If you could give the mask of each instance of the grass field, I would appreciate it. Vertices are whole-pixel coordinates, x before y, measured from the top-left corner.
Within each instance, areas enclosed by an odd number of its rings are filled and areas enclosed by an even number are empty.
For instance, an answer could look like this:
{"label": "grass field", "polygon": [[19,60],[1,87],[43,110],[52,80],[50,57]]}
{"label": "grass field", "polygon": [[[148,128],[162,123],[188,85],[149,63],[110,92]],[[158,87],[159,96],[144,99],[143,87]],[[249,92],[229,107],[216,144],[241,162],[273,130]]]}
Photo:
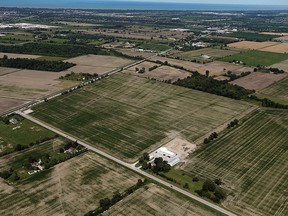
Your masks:
{"label": "grass field", "polygon": [[113,193],[117,191],[121,192],[135,184],[140,177],[134,173],[93,153],[88,152],[57,165],[53,169],[43,172],[41,176],[35,176],[35,179],[30,179],[20,185],[10,186],[5,183],[0,179],[0,216],[13,215],[37,215],[46,216],[73,215],[83,215],[89,211],[98,207],[100,199],[107,197],[112,197]]}
{"label": "grass field", "polygon": [[118,203],[102,215],[109,216],[133,216],[137,215],[154,216],[159,216],[166,215],[173,216],[178,215],[201,216],[212,216],[221,215],[221,214],[208,208],[204,206],[200,206],[192,201],[188,199],[166,189],[160,187],[154,184],[150,184],[143,187],[127,197],[125,199]]}
{"label": "grass field", "polygon": [[158,144],[169,141],[176,136],[180,135],[191,141],[195,140],[220,125],[241,113],[251,106],[246,103],[176,86],[140,78],[127,74],[116,74],[108,78],[94,84],[41,105],[35,108],[34,116],[42,120],[114,154],[119,157],[132,158],[151,147],[155,148],[154,144]]}
{"label": "grass field", "polygon": [[203,48],[205,49],[201,49],[192,51],[178,53],[173,56],[178,57],[179,57],[182,59],[187,60],[189,61],[194,59],[199,60],[205,60],[200,56],[205,55],[206,55],[210,56],[215,59],[221,58],[239,53],[239,51],[233,50],[218,49],[212,48]]}
{"label": "grass field", "polygon": [[288,78],[286,78],[282,80],[273,84],[262,90],[256,95],[259,95],[261,97],[266,97],[278,102],[288,104]]}
{"label": "grass field", "polygon": [[24,119],[24,120],[15,125],[11,124],[7,125],[0,121],[0,154],[8,153],[14,151],[15,145],[20,144],[24,146],[29,146],[29,144],[33,142],[34,143],[44,138],[51,138],[55,136],[56,134],[40,126],[35,124],[32,122],[28,120]]}
{"label": "grass field", "polygon": [[242,38],[247,40],[250,41],[256,41],[261,42],[271,40],[278,37],[277,35],[263,34],[256,33],[250,32],[236,32],[234,33],[230,33],[224,36],[231,37]]}
{"label": "grass field", "polygon": [[141,44],[139,47],[139,48],[147,50],[152,50],[163,51],[167,50],[171,48],[169,45],[165,44],[156,43],[152,42],[148,42]]}
{"label": "grass field", "polygon": [[62,57],[50,56],[44,56],[37,58],[37,60],[41,60],[54,61],[62,61],[66,59],[67,58]]}
{"label": "grass field", "polygon": [[288,59],[288,54],[275,53],[269,52],[265,52],[253,50],[254,51],[250,50],[252,51],[243,52],[230,56],[225,57],[219,60],[229,62],[231,62],[234,60],[241,61],[245,63],[246,65],[250,66],[254,66],[254,67],[258,65],[267,66],[269,66]]}
{"label": "grass field", "polygon": [[213,179],[220,178],[224,181],[225,187],[230,189],[234,195],[224,202],[225,206],[243,215],[288,215],[287,200],[288,180],[288,147],[287,143],[288,137],[288,111],[282,110],[265,110],[257,113],[250,118],[239,127],[224,135],[217,141],[197,151],[191,155],[191,159],[188,165],[183,170]]}

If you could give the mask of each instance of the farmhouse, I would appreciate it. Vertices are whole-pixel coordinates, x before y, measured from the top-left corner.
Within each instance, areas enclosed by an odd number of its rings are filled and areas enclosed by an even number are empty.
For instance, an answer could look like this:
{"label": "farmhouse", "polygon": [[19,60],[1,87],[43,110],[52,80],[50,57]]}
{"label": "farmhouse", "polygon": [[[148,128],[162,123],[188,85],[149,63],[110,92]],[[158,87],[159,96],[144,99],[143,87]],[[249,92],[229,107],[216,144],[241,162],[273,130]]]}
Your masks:
{"label": "farmhouse", "polygon": [[18,121],[14,118],[13,118],[9,120],[9,123],[14,125],[18,123]]}

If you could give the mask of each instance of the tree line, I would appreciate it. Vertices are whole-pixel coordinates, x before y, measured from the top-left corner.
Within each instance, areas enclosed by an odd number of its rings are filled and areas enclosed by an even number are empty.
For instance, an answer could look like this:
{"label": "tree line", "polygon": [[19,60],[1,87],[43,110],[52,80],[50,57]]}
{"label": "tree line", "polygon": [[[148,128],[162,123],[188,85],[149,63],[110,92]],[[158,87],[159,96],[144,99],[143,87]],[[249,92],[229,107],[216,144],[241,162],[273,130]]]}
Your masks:
{"label": "tree line", "polygon": [[63,44],[31,43],[26,43],[28,44],[11,46],[7,45],[0,45],[0,52],[14,53],[27,54],[41,55],[48,56],[71,57],[74,57],[87,54],[96,54],[107,55],[109,54],[107,50],[98,47],[85,45],[77,45]]}
{"label": "tree line", "polygon": [[137,190],[143,186],[147,183],[147,179],[141,180],[142,179],[138,179],[137,183],[131,187],[130,187],[126,190],[122,194],[118,192],[118,191],[114,193],[113,197],[111,198],[106,197],[106,198],[100,200],[99,203],[99,207],[96,209],[85,214],[85,216],[94,216],[102,214],[103,212],[107,210],[120,201]]}
{"label": "tree line", "polygon": [[271,100],[266,98],[262,99],[256,96],[256,95],[253,95],[249,96],[249,98],[250,99],[257,101],[262,103],[260,104],[264,107],[276,108],[281,109],[288,109],[288,105],[283,104],[276,102],[275,102]]}
{"label": "tree line", "polygon": [[75,64],[67,62],[57,61],[38,60],[34,59],[20,58],[12,58],[8,59],[5,55],[1,60],[0,58],[0,66],[5,67],[9,67],[13,68],[24,69],[39,70],[44,71],[59,72],[67,69],[71,67],[75,66]]}
{"label": "tree line", "polygon": [[221,203],[221,201],[226,199],[227,195],[225,191],[224,190],[220,188],[220,186],[222,183],[220,179],[217,179],[214,181],[207,179],[203,184],[201,189],[199,190],[195,190],[195,191],[199,196],[208,198],[209,199],[217,203]]}
{"label": "tree line", "polygon": [[250,94],[254,92],[255,91],[245,89],[245,88],[236,85],[230,84],[227,80],[219,81],[221,80],[216,80],[211,77],[208,77],[197,72],[193,72],[191,76],[188,77],[183,79],[179,79],[175,82],[173,84],[184,87],[202,91],[217,95],[223,96],[239,100],[244,98]]}

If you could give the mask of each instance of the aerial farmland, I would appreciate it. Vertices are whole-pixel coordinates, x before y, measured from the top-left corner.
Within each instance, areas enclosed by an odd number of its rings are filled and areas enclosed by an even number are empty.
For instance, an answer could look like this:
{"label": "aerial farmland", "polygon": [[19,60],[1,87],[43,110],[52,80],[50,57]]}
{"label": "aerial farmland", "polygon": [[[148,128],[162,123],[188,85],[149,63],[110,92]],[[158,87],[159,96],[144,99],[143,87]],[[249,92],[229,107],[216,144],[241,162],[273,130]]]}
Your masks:
{"label": "aerial farmland", "polygon": [[287,200],[288,156],[287,142],[288,138],[288,83],[287,14],[285,9],[275,10],[258,5],[257,9],[217,10],[189,9],[190,4],[181,3],[182,10],[171,10],[171,4],[178,7],[178,3],[149,3],[151,7],[166,6],[156,10],[144,9],[148,3],[138,2],[143,7],[117,10],[105,8],[93,9],[92,0],[88,9],[73,9],[74,5],[54,8],[46,5],[45,9],[25,7],[0,7],[0,215],[36,215],[74,216],[117,215],[143,215],[240,216],[288,216]]}

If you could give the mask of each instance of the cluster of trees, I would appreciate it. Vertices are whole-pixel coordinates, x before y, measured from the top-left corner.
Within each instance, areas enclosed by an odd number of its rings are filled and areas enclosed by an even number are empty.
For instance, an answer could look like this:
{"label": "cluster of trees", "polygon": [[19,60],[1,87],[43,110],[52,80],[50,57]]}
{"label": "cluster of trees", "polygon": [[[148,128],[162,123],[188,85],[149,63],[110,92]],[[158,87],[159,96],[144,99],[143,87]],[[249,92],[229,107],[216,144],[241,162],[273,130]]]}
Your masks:
{"label": "cluster of trees", "polygon": [[0,117],[0,121],[3,122],[3,123],[8,125],[9,123],[9,117]]}
{"label": "cluster of trees", "polygon": [[159,66],[155,65],[151,67],[150,66],[149,71],[152,71],[158,68],[158,67]]}
{"label": "cluster of trees", "polygon": [[140,164],[142,162],[142,169],[145,170],[150,170],[156,174],[163,173],[170,171],[171,167],[166,160],[165,162],[162,157],[156,158],[154,159],[153,164],[151,162],[147,162],[149,161],[149,156],[148,154],[148,159],[146,158],[147,159],[142,158],[141,162],[139,159]]}
{"label": "cluster of trees", "polygon": [[139,56],[135,57],[124,54],[115,50],[109,50],[99,47],[88,45],[61,44],[45,43],[27,43],[27,44],[11,46],[9,45],[0,45],[0,52],[14,53],[27,54],[41,55],[46,56],[55,56],[64,57],[68,58],[75,57],[82,55],[92,54],[99,55],[112,55],[120,57],[127,58],[135,60],[140,60],[144,58]]}
{"label": "cluster of trees", "polygon": [[227,196],[226,192],[218,186],[221,184],[221,180],[218,179],[213,182],[212,180],[207,179],[203,184],[203,185],[201,190],[197,190],[195,191],[199,196],[204,197],[205,197],[212,200],[212,201],[217,203],[221,203],[221,201],[225,200]]}
{"label": "cluster of trees", "polygon": [[209,143],[215,139],[218,138],[218,134],[216,132],[212,132],[214,133],[211,133],[209,137],[204,139],[204,144],[208,144]]}
{"label": "cluster of trees", "polygon": [[14,147],[14,151],[21,151],[35,145],[45,142],[54,138],[55,137],[45,137],[43,138],[42,138],[34,142],[29,143],[29,145],[18,144]]}
{"label": "cluster of trees", "polygon": [[146,184],[147,180],[145,178],[144,180],[138,179],[137,183],[131,187],[129,188],[123,193],[122,194],[117,191],[110,200],[110,198],[105,198],[100,200],[99,203],[99,207],[96,209],[85,214],[85,216],[94,216],[99,215],[123,199],[137,190]]}
{"label": "cluster of trees", "polygon": [[21,69],[43,70],[46,71],[59,72],[67,69],[73,66],[75,66],[75,64],[67,62],[57,61],[35,60],[37,59],[22,59],[20,58],[10,59],[3,57],[5,58],[0,59],[0,66],[5,67],[9,67]]}
{"label": "cluster of trees", "polygon": [[232,128],[236,126],[238,126],[239,122],[239,120],[238,119],[234,119],[234,120],[230,122],[227,126],[228,129]]}
{"label": "cluster of trees", "polygon": [[288,105],[283,104],[276,102],[273,101],[269,99],[265,98],[263,99],[259,98],[255,95],[253,95],[249,96],[250,99],[261,102],[262,106],[265,107],[277,108],[282,109],[288,109]]}
{"label": "cluster of trees", "polygon": [[229,71],[224,75],[230,78],[230,81],[232,81],[248,75],[252,73],[248,71],[249,72],[243,72],[239,75],[233,74],[232,71]]}
{"label": "cluster of trees", "polygon": [[285,71],[278,68],[271,68],[267,69],[271,72],[273,72],[275,74],[281,74],[285,73]]}
{"label": "cluster of trees", "polygon": [[210,93],[235,99],[239,100],[245,97],[254,92],[255,91],[245,89],[245,88],[235,85],[231,84],[227,81],[222,81],[216,80],[211,77],[208,77],[204,75],[202,75],[197,72],[193,72],[192,76],[190,76],[184,79],[179,79],[175,82],[173,84],[184,87],[198,90]]}
{"label": "cluster of trees", "polygon": [[109,52],[105,49],[93,46],[74,45],[64,44],[57,44],[35,43],[26,43],[28,44],[14,46],[2,45],[0,45],[0,52],[14,53],[27,54],[31,54],[49,56],[71,57],[74,57],[87,54],[98,54],[109,55]]}
{"label": "cluster of trees", "polygon": [[76,80],[78,81],[87,80],[85,81],[97,78],[99,75],[96,73],[92,74],[88,73],[78,73],[72,72],[63,76],[60,76],[59,79],[68,80]]}
{"label": "cluster of trees", "polygon": [[8,169],[10,170],[5,170],[1,172],[0,173],[0,177],[6,180],[10,178],[12,181],[18,181],[20,178],[16,171],[12,168]]}
{"label": "cluster of trees", "polygon": [[6,116],[2,116],[0,117],[0,121],[4,123],[5,124],[9,125],[10,124],[9,120],[13,118],[17,120],[19,122],[21,122],[24,118],[22,116],[15,114],[11,114],[13,115]]}
{"label": "cluster of trees", "polygon": [[269,99],[265,98],[263,99],[262,100],[262,106],[265,107],[279,108],[282,109],[288,109],[288,105],[281,104],[277,102],[275,102]]}
{"label": "cluster of trees", "polygon": [[143,67],[140,69],[136,67],[135,70],[135,72],[143,74],[143,72],[144,74],[146,70],[145,67]]}
{"label": "cluster of trees", "polygon": [[143,165],[144,161],[145,162],[147,163],[150,159],[149,154],[147,152],[143,153],[143,154],[139,159],[139,163]]}
{"label": "cluster of trees", "polygon": [[66,143],[63,147],[59,149],[59,152],[62,153],[66,150],[71,149],[69,148],[80,149],[83,147],[80,145],[79,145],[77,141],[74,142],[70,141]]}

